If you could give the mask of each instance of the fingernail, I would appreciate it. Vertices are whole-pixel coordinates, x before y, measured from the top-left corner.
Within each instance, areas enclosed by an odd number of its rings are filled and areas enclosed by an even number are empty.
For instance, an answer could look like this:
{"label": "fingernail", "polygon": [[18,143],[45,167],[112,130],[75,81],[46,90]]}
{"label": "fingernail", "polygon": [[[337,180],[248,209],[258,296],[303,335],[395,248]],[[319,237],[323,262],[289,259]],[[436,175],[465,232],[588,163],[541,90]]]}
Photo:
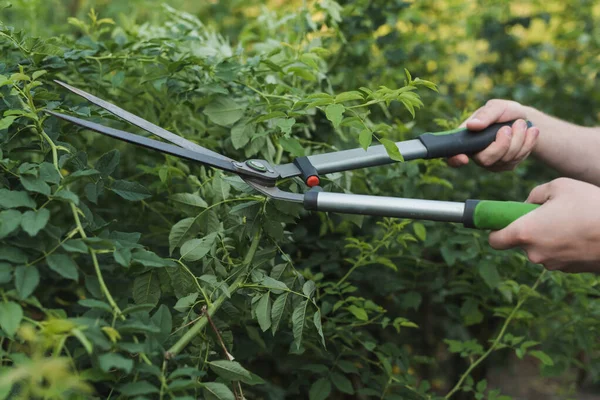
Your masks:
{"label": "fingernail", "polygon": [[472,119],[468,122],[475,123],[481,123],[481,120],[477,118],[474,118]]}
{"label": "fingernail", "polygon": [[527,128],[527,124],[524,120],[520,119],[516,121],[517,127],[520,129],[525,129]]}
{"label": "fingernail", "polygon": [[533,136],[534,134],[534,137],[538,137],[540,133],[540,132],[539,128],[533,128],[532,133]]}
{"label": "fingernail", "polygon": [[512,137],[512,129],[508,128],[510,127],[505,127],[504,129],[503,127],[504,134],[510,138]]}

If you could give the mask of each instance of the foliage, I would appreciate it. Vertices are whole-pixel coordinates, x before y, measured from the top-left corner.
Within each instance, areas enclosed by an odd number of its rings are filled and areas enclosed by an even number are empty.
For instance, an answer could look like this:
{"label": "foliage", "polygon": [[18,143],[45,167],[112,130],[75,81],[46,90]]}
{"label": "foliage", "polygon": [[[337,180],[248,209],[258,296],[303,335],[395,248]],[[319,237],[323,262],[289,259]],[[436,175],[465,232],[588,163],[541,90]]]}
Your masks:
{"label": "foliage", "polygon": [[[484,6],[474,1],[324,1],[268,7],[248,0],[194,5],[195,15],[167,5],[152,13],[155,2],[98,2],[98,13],[77,2],[50,15],[47,3],[18,1],[3,13],[0,35],[0,398],[19,398],[306,398],[470,398],[507,399],[486,381],[486,368],[503,362],[510,353],[538,358],[543,374],[559,375],[576,366],[597,381],[598,279],[594,276],[543,272],[517,252],[495,252],[488,247],[485,233],[450,224],[307,213],[298,205],[265,200],[236,177],[84,131],[47,115],[43,110],[56,110],[134,130],[53,83],[56,78],[95,94],[199,144],[238,159],[257,157],[280,163],[298,156],[381,143],[409,139],[423,132],[451,128],[488,98],[510,97],[581,124],[598,123],[600,8],[591,1],[497,2]],[[476,169],[449,170],[440,159],[327,175],[324,190],[461,201],[467,198],[523,199],[533,184],[553,175],[531,161],[513,173],[489,174]],[[143,5],[152,18],[140,23],[125,12]],[[288,191],[304,191],[300,181],[290,180],[282,184]],[[23,30],[8,27],[19,22]]]}

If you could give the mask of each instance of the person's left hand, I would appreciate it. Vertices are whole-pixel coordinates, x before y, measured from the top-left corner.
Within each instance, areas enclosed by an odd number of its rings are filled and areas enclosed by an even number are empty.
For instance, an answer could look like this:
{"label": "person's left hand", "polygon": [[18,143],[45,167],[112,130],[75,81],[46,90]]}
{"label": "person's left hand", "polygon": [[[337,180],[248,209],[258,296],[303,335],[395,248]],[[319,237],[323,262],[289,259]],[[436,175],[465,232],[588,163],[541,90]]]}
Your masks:
{"label": "person's left hand", "polygon": [[531,191],[527,203],[543,204],[539,208],[523,216],[502,230],[490,233],[489,243],[493,248],[502,250],[517,247],[523,248],[531,262],[542,264],[549,270],[560,270],[566,272],[600,272],[600,188],[591,184],[567,178],[560,178],[539,186]]}

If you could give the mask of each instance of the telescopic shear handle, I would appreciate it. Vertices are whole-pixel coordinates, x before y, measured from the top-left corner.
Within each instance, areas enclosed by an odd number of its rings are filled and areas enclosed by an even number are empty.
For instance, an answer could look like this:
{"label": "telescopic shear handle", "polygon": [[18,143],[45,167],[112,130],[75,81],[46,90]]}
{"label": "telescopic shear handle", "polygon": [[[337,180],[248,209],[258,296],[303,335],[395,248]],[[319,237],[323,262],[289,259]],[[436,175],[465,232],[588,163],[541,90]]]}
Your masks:
{"label": "telescopic shear handle", "polygon": [[463,223],[465,227],[483,229],[499,230],[504,228],[520,217],[536,209],[539,205],[517,202],[468,200],[464,202],[455,202],[428,200],[375,196],[322,192],[314,188],[304,195],[304,207],[308,210],[354,214],[369,215],[450,222]]}

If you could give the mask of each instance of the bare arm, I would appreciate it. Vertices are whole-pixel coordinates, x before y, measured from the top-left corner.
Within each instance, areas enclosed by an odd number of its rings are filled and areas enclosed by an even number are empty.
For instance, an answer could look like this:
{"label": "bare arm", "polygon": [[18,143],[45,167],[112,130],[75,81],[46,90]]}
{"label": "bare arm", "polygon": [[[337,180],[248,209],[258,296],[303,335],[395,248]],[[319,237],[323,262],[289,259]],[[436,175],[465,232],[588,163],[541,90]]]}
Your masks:
{"label": "bare arm", "polygon": [[531,107],[524,107],[526,116],[539,128],[541,133],[533,149],[533,155],[565,176],[580,180],[600,186],[600,128],[592,128],[579,126],[545,114]]}

